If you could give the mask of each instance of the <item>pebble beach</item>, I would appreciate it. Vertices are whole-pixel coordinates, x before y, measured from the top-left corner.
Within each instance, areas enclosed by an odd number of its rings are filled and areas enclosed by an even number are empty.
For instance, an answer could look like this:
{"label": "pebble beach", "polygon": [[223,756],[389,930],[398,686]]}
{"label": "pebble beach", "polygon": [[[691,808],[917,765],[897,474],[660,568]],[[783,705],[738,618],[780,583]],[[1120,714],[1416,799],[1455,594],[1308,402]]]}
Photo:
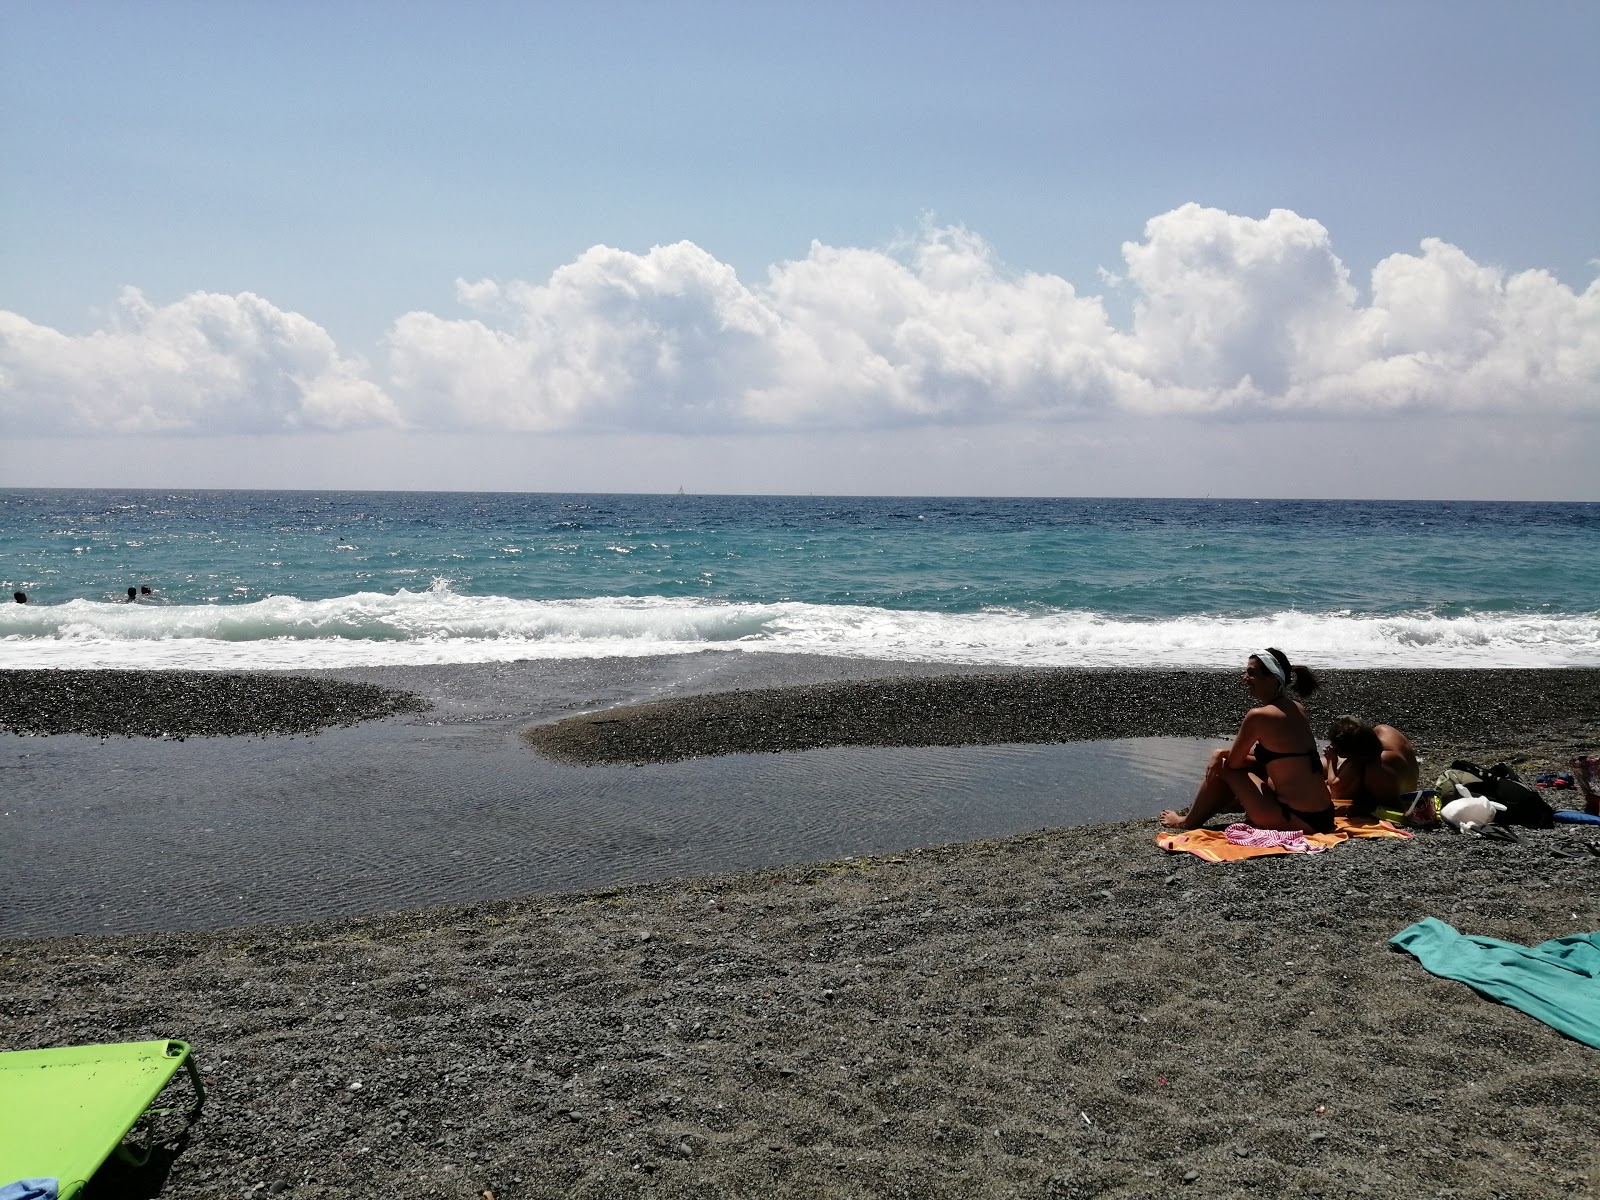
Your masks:
{"label": "pebble beach", "polygon": [[[210,1090],[205,1112],[178,1152],[156,1156],[160,1196],[736,1197],[1586,1196],[1600,1185],[1591,1126],[1600,1088],[1597,1052],[1423,969],[1386,942],[1409,922],[1434,915],[1468,932],[1530,942],[1600,927],[1600,838],[1588,827],[1525,832],[1515,845],[1439,833],[1402,841],[1351,841],[1328,853],[1219,865],[1158,851],[1153,816],[1173,796],[1153,797],[1151,819],[613,887],[286,925],[0,941],[0,1028],[8,1049],[176,1035],[194,1044]],[[1231,672],[948,672],[856,668],[757,680],[735,674],[659,700],[533,713],[527,750],[575,762],[644,762],[833,745],[927,745],[1227,733],[1243,709]],[[1526,774],[1596,747],[1600,671],[1327,671],[1317,714],[1356,710],[1411,731],[1432,768],[1456,757],[1517,760]],[[297,752],[347,720],[420,720],[452,701],[376,671],[253,676],[256,697],[235,707],[272,715],[274,689],[298,689]],[[148,700],[133,734],[197,737],[284,734],[286,728],[207,728],[187,682],[168,677],[171,701]],[[86,730],[109,737],[134,673],[51,673]],[[0,672],[0,727],[19,746],[46,709],[22,672]]]}

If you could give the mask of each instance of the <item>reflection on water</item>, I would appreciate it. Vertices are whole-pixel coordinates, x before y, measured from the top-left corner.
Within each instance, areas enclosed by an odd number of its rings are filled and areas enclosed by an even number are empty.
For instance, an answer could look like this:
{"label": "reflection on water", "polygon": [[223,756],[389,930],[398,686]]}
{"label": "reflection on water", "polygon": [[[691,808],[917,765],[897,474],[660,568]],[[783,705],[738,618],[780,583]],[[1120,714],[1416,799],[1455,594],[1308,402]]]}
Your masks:
{"label": "reflection on water", "polygon": [[904,849],[1077,824],[1145,817],[1189,800],[1207,754],[1220,743],[1182,739],[948,748],[832,748],[785,754],[743,755],[642,767],[571,767],[530,756],[513,735],[453,728],[368,726],[307,739],[259,741],[105,742],[73,737],[0,740],[0,780],[5,789],[0,870],[31,882],[20,902],[0,910],[0,936],[209,927],[351,915],[448,902],[587,888]]}

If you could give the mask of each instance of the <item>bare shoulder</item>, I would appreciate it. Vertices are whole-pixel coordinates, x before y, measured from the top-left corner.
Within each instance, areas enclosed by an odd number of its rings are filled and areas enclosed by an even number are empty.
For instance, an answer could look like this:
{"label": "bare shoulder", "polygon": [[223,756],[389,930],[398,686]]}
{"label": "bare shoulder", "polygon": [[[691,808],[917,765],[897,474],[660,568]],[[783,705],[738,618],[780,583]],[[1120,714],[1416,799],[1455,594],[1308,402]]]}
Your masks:
{"label": "bare shoulder", "polygon": [[1409,738],[1400,730],[1393,726],[1381,724],[1373,727],[1375,733],[1386,751],[1407,752],[1412,749],[1412,744]]}
{"label": "bare shoulder", "polygon": [[1246,731],[1268,726],[1283,718],[1284,714],[1276,707],[1269,705],[1265,705],[1248,710],[1241,724],[1241,730]]}

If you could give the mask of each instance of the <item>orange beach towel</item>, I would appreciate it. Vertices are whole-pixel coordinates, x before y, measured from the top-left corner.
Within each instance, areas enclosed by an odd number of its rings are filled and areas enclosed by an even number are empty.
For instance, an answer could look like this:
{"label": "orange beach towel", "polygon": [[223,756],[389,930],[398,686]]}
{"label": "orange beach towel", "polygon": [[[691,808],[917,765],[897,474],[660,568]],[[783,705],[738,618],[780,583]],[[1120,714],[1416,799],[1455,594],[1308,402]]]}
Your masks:
{"label": "orange beach towel", "polygon": [[[1158,833],[1155,843],[1167,852],[1188,852],[1210,862],[1237,861],[1256,857],[1290,853],[1282,847],[1254,847],[1238,845],[1228,841],[1223,830],[1201,828],[1196,830],[1171,830]],[[1314,833],[1305,835],[1307,842],[1326,849],[1334,847],[1351,838],[1412,838],[1411,834],[1384,820],[1364,820],[1335,816],[1335,833],[1328,834]]]}

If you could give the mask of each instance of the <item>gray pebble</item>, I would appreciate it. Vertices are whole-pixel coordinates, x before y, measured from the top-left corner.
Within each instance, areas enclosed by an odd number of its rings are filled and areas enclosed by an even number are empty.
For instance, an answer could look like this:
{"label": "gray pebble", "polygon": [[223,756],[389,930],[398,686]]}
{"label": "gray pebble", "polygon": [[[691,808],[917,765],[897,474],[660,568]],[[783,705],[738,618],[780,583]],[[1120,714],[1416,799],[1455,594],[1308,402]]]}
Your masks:
{"label": "gray pebble", "polygon": [[24,669],[0,671],[0,730],[24,736],[66,734],[182,740],[190,736],[281,736],[305,734],[432,707],[427,701],[411,693],[368,684],[274,672],[224,673],[185,671],[115,671]]}

